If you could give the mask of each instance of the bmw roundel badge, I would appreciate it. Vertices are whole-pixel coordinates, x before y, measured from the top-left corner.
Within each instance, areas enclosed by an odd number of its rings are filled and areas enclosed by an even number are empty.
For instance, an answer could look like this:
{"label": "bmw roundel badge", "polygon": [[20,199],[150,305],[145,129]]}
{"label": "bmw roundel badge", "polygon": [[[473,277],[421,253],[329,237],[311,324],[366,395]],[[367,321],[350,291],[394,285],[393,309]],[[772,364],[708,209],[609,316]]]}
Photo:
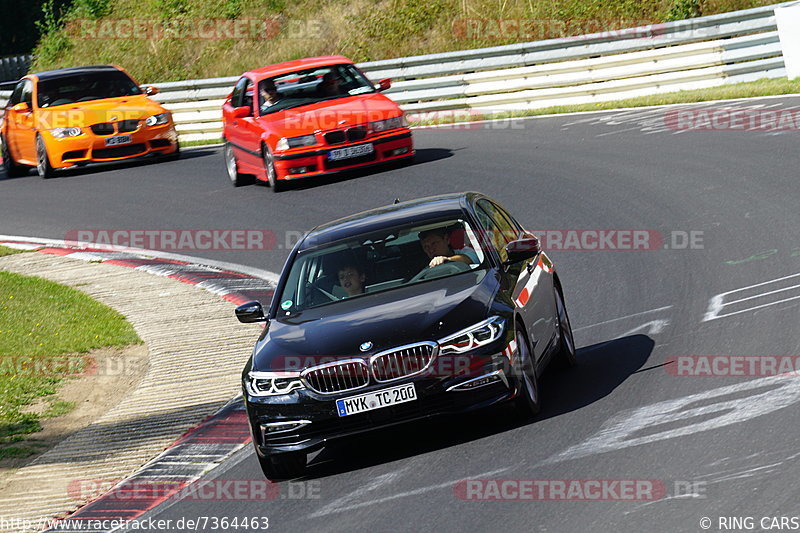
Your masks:
{"label": "bmw roundel badge", "polygon": [[370,350],[373,346],[372,342],[367,341],[367,342],[362,343],[359,348],[361,352],[366,352]]}

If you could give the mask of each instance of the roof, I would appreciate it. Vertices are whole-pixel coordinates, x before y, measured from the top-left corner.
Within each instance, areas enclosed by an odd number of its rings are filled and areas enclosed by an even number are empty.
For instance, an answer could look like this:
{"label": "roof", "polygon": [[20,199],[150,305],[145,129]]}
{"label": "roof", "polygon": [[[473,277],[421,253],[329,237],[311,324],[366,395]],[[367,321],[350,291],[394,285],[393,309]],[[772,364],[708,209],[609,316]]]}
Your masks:
{"label": "roof", "polygon": [[34,73],[30,74],[37,77],[41,81],[55,79],[67,76],[108,72],[118,72],[122,70],[114,65],[95,65],[91,66],[72,67]]}
{"label": "roof", "polygon": [[463,192],[427,197],[393,204],[361,212],[317,226],[309,232],[301,245],[301,249],[309,248],[317,245],[354,237],[362,234],[391,228],[425,220],[442,219],[462,216],[471,199],[480,194],[472,192]]}
{"label": "roof", "polygon": [[270,65],[246,72],[245,74],[250,74],[259,79],[277,76],[299,70],[314,68],[338,64],[354,64],[351,60],[343,56],[336,55],[334,56],[325,56],[313,57],[289,61]]}

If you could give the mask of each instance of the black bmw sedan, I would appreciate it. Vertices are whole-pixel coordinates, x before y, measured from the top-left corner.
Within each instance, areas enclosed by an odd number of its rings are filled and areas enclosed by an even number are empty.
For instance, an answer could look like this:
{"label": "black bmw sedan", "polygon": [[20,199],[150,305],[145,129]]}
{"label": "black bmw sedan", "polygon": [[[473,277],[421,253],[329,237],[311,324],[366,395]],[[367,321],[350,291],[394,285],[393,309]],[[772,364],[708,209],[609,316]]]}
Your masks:
{"label": "black bmw sedan", "polygon": [[535,236],[527,232],[501,205],[482,194],[472,192],[423,198],[366,211],[316,227],[298,242],[287,260],[268,311],[255,301],[236,308],[241,322],[267,321],[243,373],[243,393],[256,451],[265,476],[273,480],[301,475],[308,453],[337,438],[424,417],[466,411],[511,400],[525,417],[539,411],[538,377],[553,359],[568,367],[575,363],[575,346],[558,276]]}

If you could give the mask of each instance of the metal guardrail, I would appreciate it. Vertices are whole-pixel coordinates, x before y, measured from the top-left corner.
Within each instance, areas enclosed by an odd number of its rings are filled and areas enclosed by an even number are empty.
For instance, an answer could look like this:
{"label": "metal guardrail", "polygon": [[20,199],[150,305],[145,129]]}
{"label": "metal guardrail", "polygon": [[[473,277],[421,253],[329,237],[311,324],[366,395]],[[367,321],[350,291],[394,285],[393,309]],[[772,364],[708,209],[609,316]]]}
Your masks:
{"label": "metal guardrail", "polygon": [[[474,109],[484,113],[606,101],[673,91],[702,88],[768,77],[786,76],[774,14],[774,9],[795,3],[786,2],[770,6],[605,33],[470,50],[384,60],[358,64],[371,79],[393,78],[393,86],[385,93],[409,113],[439,112],[460,109]],[[221,133],[221,105],[237,80],[237,76],[153,84],[161,91],[155,98],[172,111],[182,140],[217,140]]]}

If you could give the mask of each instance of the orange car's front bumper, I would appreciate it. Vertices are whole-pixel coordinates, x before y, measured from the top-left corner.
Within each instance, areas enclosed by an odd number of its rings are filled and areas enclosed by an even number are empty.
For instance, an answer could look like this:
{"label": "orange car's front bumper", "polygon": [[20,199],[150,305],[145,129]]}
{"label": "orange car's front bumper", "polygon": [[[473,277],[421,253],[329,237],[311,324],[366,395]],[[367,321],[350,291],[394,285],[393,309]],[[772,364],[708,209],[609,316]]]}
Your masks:
{"label": "orange car's front bumper", "polygon": [[[178,137],[172,122],[163,125],[150,127],[142,125],[137,130],[128,133],[102,136],[93,134],[88,128],[84,129],[84,133],[78,137],[56,138],[48,131],[41,131],[52,167],[57,169],[69,167],[81,163],[96,161],[111,161],[122,160],[154,153],[170,154],[176,152]],[[123,136],[130,136],[130,142],[123,144],[107,146],[107,139]]]}

